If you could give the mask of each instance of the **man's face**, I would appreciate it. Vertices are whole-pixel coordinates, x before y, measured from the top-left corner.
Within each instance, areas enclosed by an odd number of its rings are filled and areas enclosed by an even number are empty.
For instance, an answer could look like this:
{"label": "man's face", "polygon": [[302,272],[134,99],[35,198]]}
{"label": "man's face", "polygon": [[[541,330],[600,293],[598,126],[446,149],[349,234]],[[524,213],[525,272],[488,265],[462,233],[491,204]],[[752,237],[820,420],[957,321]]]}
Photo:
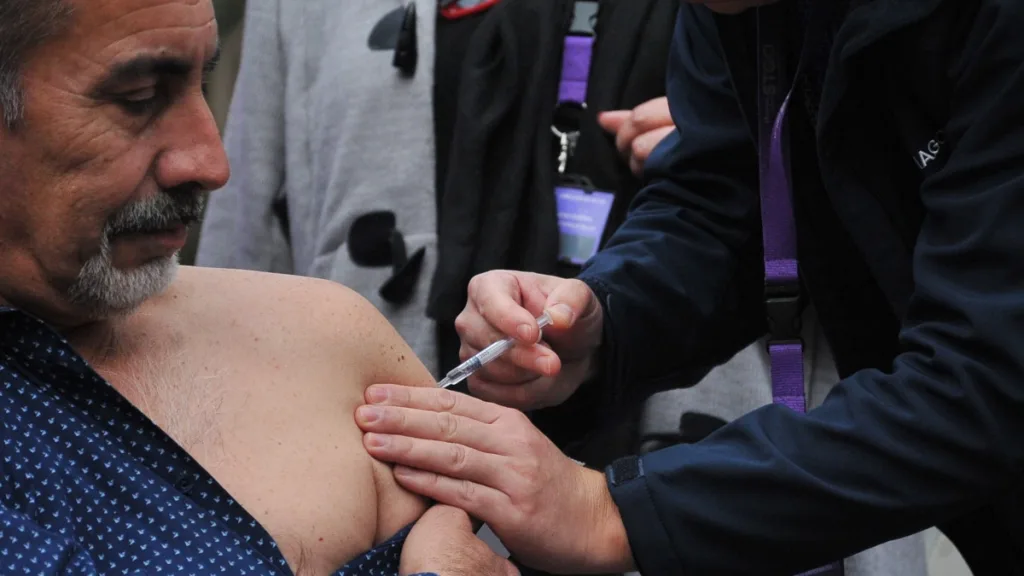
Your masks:
{"label": "man's face", "polygon": [[217,48],[217,31],[211,0],[72,0],[74,14],[70,27],[29,55],[22,76],[26,102],[23,122],[12,130],[0,129],[0,299],[58,324],[72,324],[129,311],[170,284],[177,266],[177,253],[185,243],[188,226],[200,216],[205,192],[225,185],[230,173],[217,129],[202,93],[202,81],[214,61]]}

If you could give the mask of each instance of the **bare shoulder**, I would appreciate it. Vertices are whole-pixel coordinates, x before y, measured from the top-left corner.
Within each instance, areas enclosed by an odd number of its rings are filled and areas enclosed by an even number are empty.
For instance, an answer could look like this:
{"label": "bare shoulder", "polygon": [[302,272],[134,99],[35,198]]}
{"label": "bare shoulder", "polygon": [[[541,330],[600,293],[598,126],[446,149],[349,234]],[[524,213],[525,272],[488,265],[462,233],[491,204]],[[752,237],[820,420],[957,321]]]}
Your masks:
{"label": "bare shoulder", "polygon": [[321,360],[334,368],[359,377],[354,379],[367,386],[373,383],[390,382],[407,385],[434,386],[432,376],[392,326],[370,302],[355,292],[335,282],[305,277],[236,270],[182,267],[177,280],[168,295],[182,301],[176,305],[193,313],[209,330],[220,332],[240,343],[239,335],[254,335],[253,341],[308,361]]}
{"label": "bare shoulder", "polygon": [[[364,390],[374,383],[391,383],[409,386],[436,386],[431,374],[386,319],[368,300],[338,283],[303,277],[244,271],[183,267],[171,288],[159,298],[158,307],[197,337],[190,345],[205,355],[213,351],[219,364],[243,365],[250,376],[244,383],[252,406],[266,404],[289,422],[303,422],[294,429],[294,443],[306,446],[313,453],[331,449],[328,445],[316,448],[330,433],[316,433],[317,422],[336,432],[343,443],[365,460],[367,476],[361,477],[372,484],[377,496],[375,542],[381,542],[421,515],[425,501],[397,486],[389,466],[371,459],[362,446],[362,434],[355,425],[354,410],[363,403]],[[353,473],[352,459],[345,470],[338,470],[335,477]]]}

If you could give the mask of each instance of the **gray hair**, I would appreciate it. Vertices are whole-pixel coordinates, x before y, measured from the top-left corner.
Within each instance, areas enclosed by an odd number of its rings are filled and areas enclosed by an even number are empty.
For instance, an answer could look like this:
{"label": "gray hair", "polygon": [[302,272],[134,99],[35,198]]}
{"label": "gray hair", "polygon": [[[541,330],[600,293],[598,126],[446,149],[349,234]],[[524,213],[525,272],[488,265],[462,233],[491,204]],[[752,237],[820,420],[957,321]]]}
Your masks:
{"label": "gray hair", "polygon": [[0,0],[0,114],[5,125],[9,128],[16,126],[22,118],[24,106],[24,98],[21,81],[22,67],[30,52],[48,38],[60,32],[67,23],[71,14],[71,7],[67,0]]}

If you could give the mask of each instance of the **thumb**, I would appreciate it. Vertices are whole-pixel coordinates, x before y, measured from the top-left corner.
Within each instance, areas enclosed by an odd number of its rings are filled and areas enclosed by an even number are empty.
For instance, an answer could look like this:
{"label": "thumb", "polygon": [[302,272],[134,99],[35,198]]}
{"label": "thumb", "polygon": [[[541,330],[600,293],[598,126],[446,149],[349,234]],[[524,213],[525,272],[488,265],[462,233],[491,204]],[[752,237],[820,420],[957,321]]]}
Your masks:
{"label": "thumb", "polygon": [[444,531],[449,530],[470,533],[474,532],[472,521],[469,515],[461,509],[445,505],[438,504],[431,507],[424,513],[420,520],[430,524],[433,531]]}
{"label": "thumb", "polygon": [[632,112],[628,110],[616,110],[600,113],[598,116],[598,122],[601,127],[608,132],[613,133],[617,133],[625,121],[631,116]]}
{"label": "thumb", "polygon": [[506,559],[502,558],[498,560],[503,570],[503,574],[506,576],[521,576],[521,573],[512,562]]}
{"label": "thumb", "polygon": [[552,320],[552,326],[558,330],[565,330],[570,328],[575,324],[576,320],[590,311],[594,304],[595,297],[590,287],[580,280],[572,279],[561,282],[548,296],[545,308]]}

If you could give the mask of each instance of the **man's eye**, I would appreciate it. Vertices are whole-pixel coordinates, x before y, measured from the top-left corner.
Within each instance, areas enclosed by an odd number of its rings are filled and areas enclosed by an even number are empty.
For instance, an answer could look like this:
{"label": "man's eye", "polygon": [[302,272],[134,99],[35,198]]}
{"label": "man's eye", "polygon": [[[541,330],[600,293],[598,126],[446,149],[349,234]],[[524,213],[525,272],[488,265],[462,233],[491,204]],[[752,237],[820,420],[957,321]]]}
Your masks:
{"label": "man's eye", "polygon": [[161,92],[157,86],[152,86],[121,94],[118,98],[118,104],[129,113],[135,115],[143,115],[154,111],[161,103],[162,99]]}

